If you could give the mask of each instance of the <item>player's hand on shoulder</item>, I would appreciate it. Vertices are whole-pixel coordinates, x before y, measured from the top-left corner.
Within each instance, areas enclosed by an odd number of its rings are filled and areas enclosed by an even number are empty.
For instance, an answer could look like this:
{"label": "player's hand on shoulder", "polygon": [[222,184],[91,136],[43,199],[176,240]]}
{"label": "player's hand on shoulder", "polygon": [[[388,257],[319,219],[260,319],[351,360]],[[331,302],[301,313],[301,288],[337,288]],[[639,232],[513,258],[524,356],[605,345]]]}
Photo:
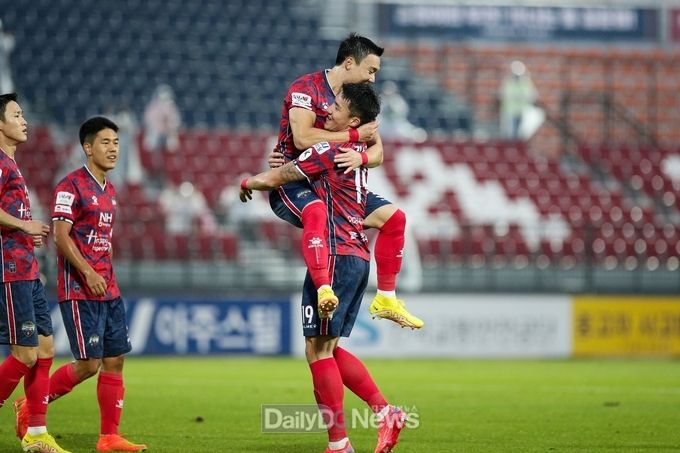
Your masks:
{"label": "player's hand on shoulder", "polygon": [[279,152],[277,148],[274,148],[268,157],[268,161],[269,167],[273,169],[282,166],[284,163],[284,158],[283,153]]}
{"label": "player's hand on shoulder", "polygon": [[29,220],[23,222],[21,229],[27,234],[34,236],[47,236],[50,230],[49,226],[41,221],[35,220]]}
{"label": "player's hand on shoulder", "polygon": [[334,162],[337,166],[341,168],[345,168],[344,175],[362,166],[362,159],[360,153],[352,148],[348,148],[340,147],[334,158]]}
{"label": "player's hand on shoulder", "polygon": [[378,121],[374,121],[361,125],[357,130],[359,134],[359,141],[364,142],[373,142],[376,138],[378,131],[379,123]]}

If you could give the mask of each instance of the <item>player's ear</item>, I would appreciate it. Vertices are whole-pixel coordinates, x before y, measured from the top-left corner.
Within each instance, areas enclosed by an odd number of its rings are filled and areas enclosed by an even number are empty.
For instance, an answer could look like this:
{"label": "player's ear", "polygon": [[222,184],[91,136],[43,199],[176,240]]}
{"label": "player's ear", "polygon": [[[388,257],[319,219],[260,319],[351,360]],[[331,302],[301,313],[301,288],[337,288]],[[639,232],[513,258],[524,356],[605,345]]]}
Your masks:
{"label": "player's ear", "polygon": [[355,61],[353,57],[350,56],[345,59],[344,64],[345,69],[348,70],[352,69],[352,68],[355,63]]}
{"label": "player's ear", "polygon": [[83,150],[87,157],[90,157],[92,154],[92,146],[90,143],[86,142],[82,145]]}
{"label": "player's ear", "polygon": [[348,125],[353,128],[358,128],[361,124],[361,119],[360,121],[359,117],[353,117],[351,118],[350,119]]}

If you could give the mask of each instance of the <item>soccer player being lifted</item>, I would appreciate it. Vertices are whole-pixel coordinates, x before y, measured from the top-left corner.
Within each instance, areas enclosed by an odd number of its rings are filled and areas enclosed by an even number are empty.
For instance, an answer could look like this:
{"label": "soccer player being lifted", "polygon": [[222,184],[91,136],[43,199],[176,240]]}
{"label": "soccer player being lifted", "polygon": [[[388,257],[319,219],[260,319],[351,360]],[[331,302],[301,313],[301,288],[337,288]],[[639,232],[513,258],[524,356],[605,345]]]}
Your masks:
{"label": "soccer player being lifted", "polygon": [[[371,145],[366,153],[344,152],[337,153],[336,162],[349,173],[360,167],[366,168],[380,165],[383,160],[383,149],[375,121],[341,131],[324,130],[324,122],[337,94],[344,83],[374,82],[380,67],[380,58],[384,49],[362,36],[352,34],[339,45],[335,67],[301,76],[292,83],[287,92],[282,110],[277,148],[269,158],[270,167],[275,168],[298,157],[302,151],[320,142],[369,142]],[[368,310],[374,316],[393,320],[403,327],[421,328],[424,322],[408,312],[403,302],[396,297],[396,279],[401,268],[406,219],[404,212],[380,196],[369,191],[365,214],[361,216],[365,228],[379,228],[375,246],[378,291]],[[319,303],[323,306],[337,305],[337,298],[330,286],[328,261],[329,251],[324,232],[329,226],[329,207],[319,199],[306,181],[297,181],[285,185],[270,193],[270,204],[277,215],[295,226],[303,228],[302,254],[319,296]]]}
{"label": "soccer player being lifted", "polygon": [[[315,397],[320,407],[324,409],[329,441],[326,453],[350,453],[354,451],[347,436],[344,419],[343,404],[345,386],[367,403],[377,415],[379,426],[376,453],[392,452],[406,418],[403,409],[389,405],[362,362],[348,351],[338,346],[339,337],[349,337],[361,304],[368,279],[370,254],[362,220],[366,206],[368,192],[366,188],[368,170],[362,166],[349,173],[335,163],[334,158],[341,153],[340,147],[350,147],[358,153],[366,153],[366,144],[355,140],[344,143],[319,142],[300,154],[296,159],[282,166],[243,180],[241,184],[240,198],[244,202],[251,198],[252,190],[270,190],[291,182],[306,181],[333,214],[329,218],[331,226],[323,238],[328,241],[330,257],[330,284],[340,300],[335,310],[330,312],[322,305],[309,270],[305,279],[302,302],[302,321],[306,344],[305,351],[311,372]],[[341,84],[325,119],[325,126],[329,131],[346,132],[349,127],[357,127],[375,119],[380,109],[378,97],[369,83]]]}
{"label": "soccer player being lifted", "polygon": [[[124,303],[121,297],[112,265],[111,237],[117,206],[115,187],[105,179],[108,172],[114,169],[118,158],[119,146],[116,124],[104,117],[95,117],[83,122],[79,132],[79,138],[87,159],[86,164],[63,178],[55,188],[52,215],[55,239],[58,251],[58,298],[64,324],[75,361],[64,365],[54,372],[49,381],[49,403],[67,394],[78,384],[98,373],[97,395],[100,411],[101,430],[96,451],[121,451],[134,452],[146,450],[146,445],[132,443],[121,436],[118,431],[124,398],[123,371],[124,355],[131,350]],[[17,436],[26,429],[26,408],[20,398],[15,404],[17,411]]]}
{"label": "soccer player being lifted", "polygon": [[26,428],[21,438],[21,444],[24,451],[66,453],[47,432],[46,425],[47,405],[45,401],[49,392],[49,373],[54,353],[52,324],[43,286],[39,278],[39,269],[33,248],[42,246],[49,231],[49,226],[40,221],[32,219],[29,199],[25,181],[14,159],[18,145],[25,142],[28,137],[28,126],[15,94],[2,94],[0,98],[0,267],[3,288],[0,292],[0,343],[9,345],[10,354],[0,365],[0,408],[24,377]]}

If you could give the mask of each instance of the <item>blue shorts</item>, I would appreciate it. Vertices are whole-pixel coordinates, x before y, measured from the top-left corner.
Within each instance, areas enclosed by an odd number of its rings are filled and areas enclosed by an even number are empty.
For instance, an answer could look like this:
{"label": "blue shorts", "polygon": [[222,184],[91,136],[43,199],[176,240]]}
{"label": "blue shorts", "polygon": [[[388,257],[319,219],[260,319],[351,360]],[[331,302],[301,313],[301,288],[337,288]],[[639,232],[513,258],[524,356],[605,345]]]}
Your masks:
{"label": "blue shorts", "polygon": [[[302,228],[301,215],[303,209],[309,204],[314,201],[320,200],[307,181],[299,181],[286,184],[276,190],[270,191],[269,201],[271,209],[278,217],[296,227]],[[368,191],[364,219],[380,207],[392,204],[391,202],[370,191]]]}
{"label": "blue shorts", "polygon": [[54,334],[48,304],[42,282],[38,279],[2,283],[3,289],[0,299],[0,344],[5,344],[32,347],[38,347],[38,334],[46,337]]}
{"label": "blue shorts", "polygon": [[64,324],[68,337],[73,356],[77,359],[84,359],[114,357],[127,353],[131,351],[131,344],[129,340],[125,306],[121,297],[107,301],[73,300],[59,303]]}
{"label": "blue shorts", "polygon": [[311,337],[323,335],[349,337],[361,305],[368,280],[370,263],[356,256],[339,255],[330,257],[331,262],[329,267],[332,271],[332,287],[339,300],[339,304],[330,320],[319,318],[317,304],[317,291],[308,272],[304,283],[302,299],[302,315],[303,333],[305,337]]}

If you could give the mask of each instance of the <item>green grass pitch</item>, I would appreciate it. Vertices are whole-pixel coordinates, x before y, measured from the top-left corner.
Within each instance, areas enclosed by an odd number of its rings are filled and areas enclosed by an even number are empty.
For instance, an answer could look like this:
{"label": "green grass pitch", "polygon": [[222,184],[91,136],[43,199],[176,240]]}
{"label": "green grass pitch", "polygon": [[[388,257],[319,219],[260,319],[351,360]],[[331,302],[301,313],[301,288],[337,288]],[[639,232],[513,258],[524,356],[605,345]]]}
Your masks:
{"label": "green grass pitch", "polygon": [[[680,363],[670,360],[506,361],[412,360],[367,360],[366,362],[389,401],[417,408],[419,427],[403,431],[397,452],[680,452]],[[289,434],[261,433],[260,404],[314,404],[307,364],[302,359],[276,358],[130,358],[126,361],[126,396],[121,431],[133,440],[147,443],[151,452],[323,452],[326,439],[323,433]],[[50,432],[58,437],[62,446],[76,452],[93,452],[99,427],[95,388],[96,381],[95,377],[51,405],[48,415]],[[14,436],[12,402],[21,388],[0,411],[0,452],[20,451],[19,443]],[[353,428],[349,434],[356,452],[373,452],[375,435],[372,429]],[[363,403],[346,390],[346,408],[363,408]]]}

